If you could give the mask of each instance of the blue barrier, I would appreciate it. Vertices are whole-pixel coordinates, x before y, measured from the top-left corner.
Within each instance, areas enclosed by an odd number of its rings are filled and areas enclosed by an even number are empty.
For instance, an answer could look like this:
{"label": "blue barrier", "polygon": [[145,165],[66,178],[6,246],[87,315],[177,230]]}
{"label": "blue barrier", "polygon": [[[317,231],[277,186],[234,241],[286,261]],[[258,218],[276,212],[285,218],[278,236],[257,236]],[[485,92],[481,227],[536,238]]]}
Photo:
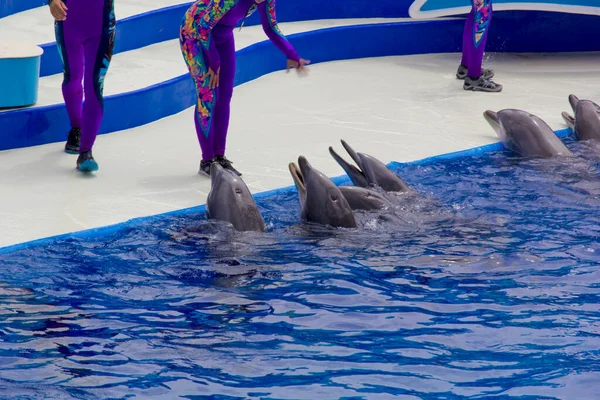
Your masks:
{"label": "blue barrier", "polygon": [[494,13],[486,48],[490,52],[588,52],[600,50],[600,22],[600,17],[589,15],[556,13],[556,12],[522,11],[506,11]]}
{"label": "blue barrier", "polygon": [[[539,52],[599,51],[600,47],[597,40],[591,40],[600,33],[600,20],[597,16],[531,11],[507,11],[495,13],[488,40],[488,51]],[[178,38],[181,20],[190,3],[186,3],[157,10],[119,20],[116,31],[115,54],[132,50],[160,42]],[[368,8],[363,0],[352,0],[322,5],[313,5],[308,1],[303,2],[300,7],[296,2],[284,1],[278,3],[277,17],[280,22],[289,22],[309,20],[387,17],[408,17],[408,6],[411,0],[400,0],[394,3],[384,2]],[[62,72],[62,66],[56,44],[54,42],[41,45],[44,51],[41,61],[40,76],[47,76]],[[260,24],[259,14],[255,13],[244,22],[246,26]],[[521,34],[514,34],[515,30]]]}
{"label": "blue barrier", "polygon": [[[368,25],[334,28],[293,35],[289,38],[299,52],[316,63],[347,59],[407,54],[419,54],[435,52],[458,51],[461,40],[462,24],[460,20],[438,20],[440,21]],[[195,104],[197,95],[191,79],[188,74],[136,91],[105,97],[105,115],[100,130],[101,134],[122,130],[142,125],[179,112]],[[50,106],[8,111],[0,114],[0,150],[10,149],[63,141],[69,128],[66,110],[63,103]],[[261,42],[237,52],[236,86],[285,67],[285,58],[270,42]],[[396,40],[399,37],[417,37],[429,38],[421,41]]]}
{"label": "blue barrier", "polygon": [[24,11],[46,5],[48,3],[43,0],[2,0],[0,3],[0,18],[4,18],[4,17]]}
{"label": "blue barrier", "polygon": [[[128,51],[164,41],[178,38],[180,22],[191,2],[160,9],[118,20],[116,29],[115,54]],[[396,2],[377,4],[373,6],[367,7],[367,3],[362,0],[348,0],[350,1],[313,4],[307,1],[302,2],[300,8],[296,2],[284,1],[278,3],[277,16],[279,22],[289,22],[324,19],[365,18],[381,18],[408,17],[408,6],[412,0],[400,0]],[[44,51],[41,62],[40,76],[47,76],[62,72],[62,66],[56,43],[52,42],[41,45]],[[259,25],[260,21],[258,13],[255,13],[245,21],[245,26]],[[145,32],[141,36],[139,32]]]}
{"label": "blue barrier", "polygon": [[[136,49],[164,41],[174,39],[179,37],[179,27],[185,12],[190,4],[182,4],[153,11],[122,19],[117,21],[115,44],[114,54]],[[40,72],[41,76],[46,76],[61,73],[63,69],[56,43],[52,42],[40,46],[45,50],[41,60],[41,68]]]}
{"label": "blue barrier", "polygon": [[[412,0],[393,0],[370,2],[363,0],[326,1],[320,0],[305,0],[301,2],[293,0],[280,0],[277,4],[277,10],[278,20],[283,22],[318,19],[343,18],[400,17],[409,17],[408,10]],[[45,0],[1,0],[0,5],[0,18],[47,4]],[[258,23],[257,17],[250,17],[247,23]]]}
{"label": "blue barrier", "polygon": [[[291,41],[303,55],[315,62],[322,62],[356,58],[411,54],[445,52],[455,52],[459,50],[463,20],[447,20],[422,21],[392,24],[367,25],[327,29],[289,36]],[[590,39],[597,37],[600,30],[597,17],[582,15],[515,11],[500,13],[495,17],[488,45],[488,51],[591,51],[600,49],[600,43]],[[137,91],[106,97],[106,113],[100,130],[102,134],[135,127],[177,113],[194,104],[195,90],[187,74],[165,82]],[[0,114],[0,150],[24,147],[62,141],[68,128],[68,121],[64,104],[43,107],[8,111]],[[282,56],[270,43],[264,42],[238,52],[238,67],[235,84],[240,84],[277,70],[285,64]],[[175,32],[158,24],[155,31],[167,37]],[[138,45],[147,39],[142,38],[121,44],[125,48]],[[171,19],[176,17],[183,6],[170,7]],[[129,19],[144,24],[148,17],[136,16]],[[576,29],[578,35],[571,34]]]}

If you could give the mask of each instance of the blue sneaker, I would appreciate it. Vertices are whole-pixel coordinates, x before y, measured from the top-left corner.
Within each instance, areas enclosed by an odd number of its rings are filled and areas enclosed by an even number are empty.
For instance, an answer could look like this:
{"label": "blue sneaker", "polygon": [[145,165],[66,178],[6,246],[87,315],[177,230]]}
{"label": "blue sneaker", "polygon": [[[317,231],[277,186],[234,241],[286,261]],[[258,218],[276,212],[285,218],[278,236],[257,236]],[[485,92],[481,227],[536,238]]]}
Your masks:
{"label": "blue sneaker", "polygon": [[98,164],[94,159],[92,155],[92,151],[90,150],[79,154],[77,161],[77,170],[84,172],[90,172],[98,170]]}

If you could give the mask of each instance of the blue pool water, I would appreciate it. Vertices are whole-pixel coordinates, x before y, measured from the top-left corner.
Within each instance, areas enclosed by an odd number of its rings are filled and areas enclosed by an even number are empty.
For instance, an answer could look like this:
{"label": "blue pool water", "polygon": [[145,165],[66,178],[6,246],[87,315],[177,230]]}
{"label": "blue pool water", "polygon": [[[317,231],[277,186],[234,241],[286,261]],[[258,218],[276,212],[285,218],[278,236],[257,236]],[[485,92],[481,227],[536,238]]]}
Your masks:
{"label": "blue pool water", "polygon": [[579,157],[524,161],[504,152],[428,164],[400,166],[397,172],[420,194],[395,197],[396,210],[378,213],[360,213],[358,230],[338,230],[298,223],[299,208],[295,192],[289,191],[261,199],[259,205],[270,227],[266,234],[240,234],[194,213],[153,219],[97,238],[61,238],[0,254],[0,398],[102,399],[131,398],[173,399],[177,398],[350,399],[595,399],[600,390],[600,144],[568,143]]}

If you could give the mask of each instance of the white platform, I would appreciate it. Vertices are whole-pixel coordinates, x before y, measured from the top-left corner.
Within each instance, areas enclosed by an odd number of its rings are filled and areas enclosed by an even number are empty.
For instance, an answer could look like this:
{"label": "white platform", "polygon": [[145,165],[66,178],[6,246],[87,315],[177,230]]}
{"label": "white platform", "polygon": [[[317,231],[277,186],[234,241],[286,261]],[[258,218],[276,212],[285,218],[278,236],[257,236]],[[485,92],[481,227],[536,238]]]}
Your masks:
{"label": "white platform", "polygon": [[[245,175],[245,180],[253,192],[292,185],[286,164],[302,154],[329,176],[342,175],[342,170],[328,154],[327,147],[333,145],[340,149],[339,139],[344,138],[357,149],[371,154],[385,161],[408,161],[496,142],[496,137],[481,115],[485,109],[524,108],[542,117],[555,129],[564,128],[559,112],[569,109],[567,95],[573,92],[583,98],[600,99],[600,54],[545,56],[517,55],[494,56],[492,65],[496,69],[498,82],[505,84],[505,91],[499,94],[466,93],[454,76],[459,55],[442,54],[358,60],[328,63],[313,66],[309,77],[299,78],[293,73],[277,72],[235,88],[227,155]],[[0,246],[67,232],[121,222],[134,217],[150,215],[203,204],[209,189],[209,180],[196,174],[200,158],[200,152],[194,129],[192,109],[142,127],[98,137],[94,152],[101,169],[92,177],[87,178],[75,171],[75,157],[63,153],[62,143],[0,153]]]}
{"label": "white platform", "polygon": [[[54,29],[54,20],[49,10],[48,6],[42,6],[28,10],[0,19],[0,38],[6,39],[23,40],[37,44],[43,44],[55,42]],[[191,1],[173,0],[117,0],[115,3],[115,15],[118,20],[166,7],[181,4],[189,3]]]}
{"label": "white platform", "polygon": [[[118,53],[113,56],[107,75],[104,92],[105,96],[132,91],[151,86],[188,73],[187,67],[182,56],[178,39],[155,44],[123,53]],[[280,29],[287,35],[312,31],[320,29],[369,23],[374,24],[406,21],[406,19],[376,19],[323,20],[300,22],[284,23],[280,24]],[[62,73],[40,78],[38,100],[36,107],[46,106],[63,102],[61,88],[63,78]],[[268,40],[261,26],[258,26],[245,26],[242,30],[236,29],[234,33],[236,42],[236,51],[254,44]],[[285,60],[282,54],[282,65],[284,68]],[[147,72],[152,69],[152,73]]]}

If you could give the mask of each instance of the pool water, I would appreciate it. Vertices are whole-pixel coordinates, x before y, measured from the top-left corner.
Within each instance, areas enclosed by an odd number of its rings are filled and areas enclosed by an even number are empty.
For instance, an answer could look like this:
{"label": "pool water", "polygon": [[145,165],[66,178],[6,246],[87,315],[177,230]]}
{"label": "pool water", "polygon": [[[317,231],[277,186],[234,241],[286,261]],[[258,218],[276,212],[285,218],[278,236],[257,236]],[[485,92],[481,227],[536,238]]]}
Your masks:
{"label": "pool water", "polygon": [[221,223],[207,221],[201,212],[155,218],[98,237],[63,237],[0,254],[0,398],[102,399],[133,398],[172,399],[178,398],[347,399],[596,399],[600,388],[600,144],[568,142],[577,157],[525,161],[505,151],[426,164],[400,165],[397,171],[419,194],[393,197],[395,210],[358,214],[359,230],[334,229],[298,222],[299,208],[295,190],[263,197],[258,203],[269,227],[268,233],[238,233]]}

